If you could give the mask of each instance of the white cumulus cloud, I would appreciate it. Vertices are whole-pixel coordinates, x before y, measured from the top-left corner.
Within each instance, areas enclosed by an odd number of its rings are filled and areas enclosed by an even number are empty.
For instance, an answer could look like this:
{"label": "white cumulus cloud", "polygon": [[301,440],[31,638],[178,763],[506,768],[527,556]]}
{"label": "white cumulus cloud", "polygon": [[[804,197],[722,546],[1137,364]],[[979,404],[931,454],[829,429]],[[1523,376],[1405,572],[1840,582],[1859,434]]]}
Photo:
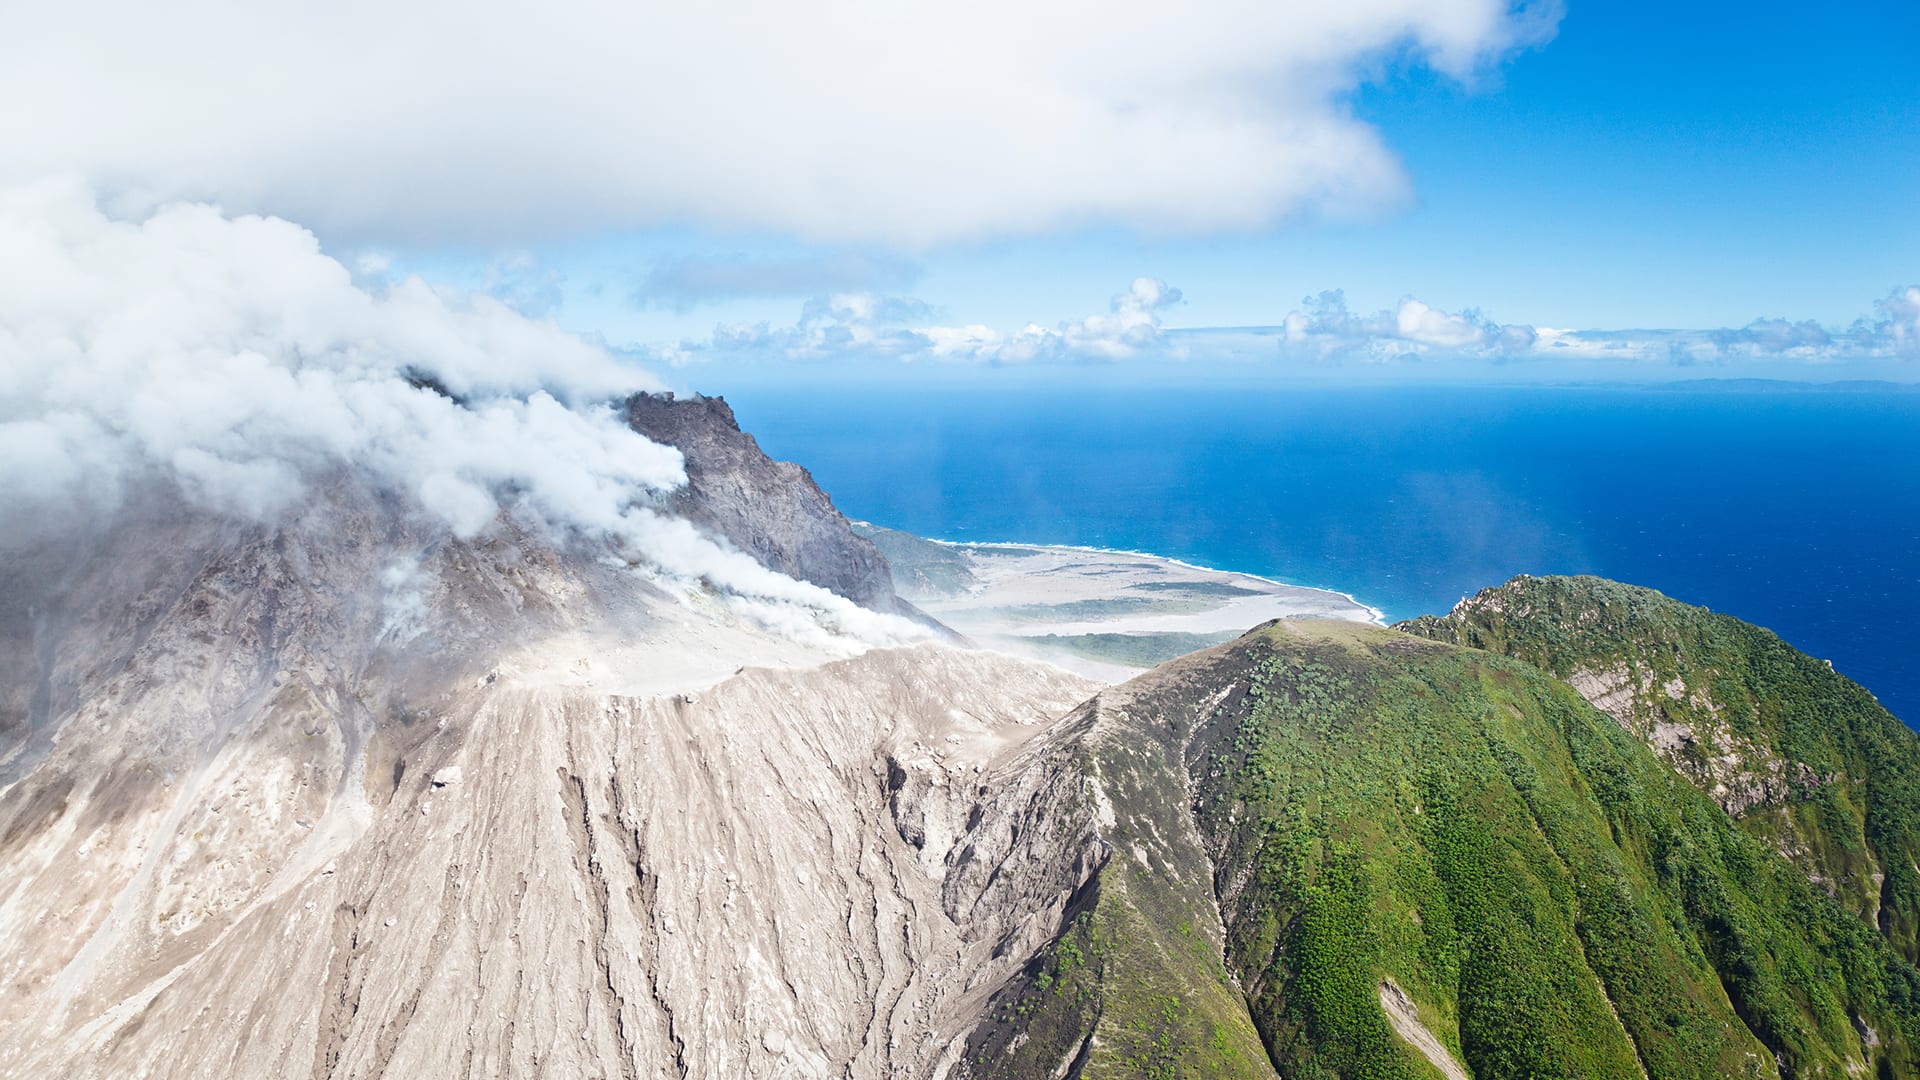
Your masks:
{"label": "white cumulus cloud", "polygon": [[767,323],[722,325],[705,341],[683,341],[649,347],[653,357],[678,366],[713,357],[763,356],[795,359],[870,358],[998,365],[1050,362],[1114,361],[1156,351],[1163,342],[1162,314],[1183,299],[1179,290],[1156,278],[1140,277],[1111,301],[1109,311],[1045,326],[1034,322],[1015,330],[1002,330],[982,324],[947,325],[938,321],[934,309],[919,300],[864,292],[834,294],[807,301],[796,324],[777,327]]}
{"label": "white cumulus cloud", "polygon": [[78,0],[13,7],[0,40],[0,181],[71,171],[129,201],[191,197],[295,218],[331,236],[510,241],[555,229],[636,226],[688,220],[831,240],[916,245],[1104,221],[1170,231],[1252,226],[1301,209],[1375,207],[1401,198],[1405,181],[1392,151],[1344,102],[1359,80],[1389,64],[1419,64],[1462,79],[1553,32],[1559,13],[1555,0],[1231,0],[813,4],[752,0],[713,3],[346,0],[323,4]]}
{"label": "white cumulus cloud", "polygon": [[1453,313],[1440,310],[1412,297],[1405,297],[1393,308],[1370,313],[1351,311],[1342,290],[1330,290],[1305,299],[1303,307],[1288,314],[1282,324],[1281,347],[1286,352],[1328,358],[1358,357],[1376,360],[1429,353],[1499,357],[1523,354],[1533,349],[1539,336],[1532,326],[1496,323],[1473,310]]}
{"label": "white cumulus cloud", "polygon": [[1160,341],[1163,311],[1183,299],[1180,291],[1155,278],[1136,277],[1126,292],[1114,296],[1109,312],[1060,323],[1051,328],[1032,323],[1009,335],[978,324],[961,327],[930,327],[925,332],[933,357],[981,360],[996,363],[1021,363],[1045,360],[1120,360],[1134,355]]}
{"label": "white cumulus cloud", "polygon": [[1877,319],[1863,320],[1853,328],[1853,333],[1880,350],[1895,355],[1911,357],[1920,356],[1920,285],[1911,285],[1895,290],[1876,304]]}

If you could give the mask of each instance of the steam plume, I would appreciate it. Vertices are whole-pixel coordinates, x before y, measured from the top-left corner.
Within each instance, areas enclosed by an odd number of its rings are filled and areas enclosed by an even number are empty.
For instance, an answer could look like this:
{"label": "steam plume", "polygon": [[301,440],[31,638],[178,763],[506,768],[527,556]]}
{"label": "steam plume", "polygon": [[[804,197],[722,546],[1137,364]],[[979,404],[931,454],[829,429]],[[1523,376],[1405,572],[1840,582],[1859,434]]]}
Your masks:
{"label": "steam plume", "polygon": [[312,233],[281,219],[227,216],[207,205],[172,204],[141,220],[113,220],[77,184],[45,183],[0,193],[0,489],[0,546],[40,540],[110,520],[134,490],[161,485],[207,511],[264,523],[298,504],[320,478],[345,470],[403,496],[458,537],[473,537],[504,513],[557,534],[603,541],[668,578],[705,581],[760,607],[786,604],[844,629],[886,633],[885,622],[817,588],[774,573],[650,507],[685,479],[679,451],[650,441],[624,425],[612,403],[632,392],[659,388],[657,379],[548,322],[532,321],[488,296],[442,294],[416,278],[371,291],[322,251]]}

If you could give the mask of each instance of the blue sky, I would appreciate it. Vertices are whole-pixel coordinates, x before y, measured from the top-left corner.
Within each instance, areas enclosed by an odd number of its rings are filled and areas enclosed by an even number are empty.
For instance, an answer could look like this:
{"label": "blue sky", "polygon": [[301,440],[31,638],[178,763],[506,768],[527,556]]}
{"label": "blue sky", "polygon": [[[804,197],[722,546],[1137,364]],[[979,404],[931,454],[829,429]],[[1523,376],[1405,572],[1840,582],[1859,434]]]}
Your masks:
{"label": "blue sky", "polygon": [[[403,252],[397,264],[466,285],[535,284],[556,319],[620,345],[675,339],[703,340],[721,323],[792,323],[809,296],[865,288],[924,301],[933,320],[1019,328],[1099,312],[1137,275],[1174,285],[1182,299],[1161,314],[1165,328],[1274,324],[1320,290],[1342,289],[1355,309],[1388,309],[1408,295],[1449,313],[1472,308],[1497,321],[1577,329],[1741,327],[1762,316],[1845,327],[1920,273],[1920,6],[1890,3],[1848,5],[1573,3],[1566,7],[1549,41],[1519,48],[1461,79],[1401,54],[1368,58],[1358,88],[1340,98],[1398,156],[1411,186],[1402,198],[1349,215],[1294,214],[1270,226],[1184,233],[1115,225],[920,248],[807,244],[774,232],[673,227],[595,235],[507,251]],[[763,295],[705,297],[668,291],[637,305],[634,291],[680,268],[730,262],[768,279]],[[1904,366],[1874,365],[1869,373],[1903,377]]]}
{"label": "blue sky", "polygon": [[1340,237],[1328,253],[1356,283],[1366,277],[1367,244],[1394,279],[1367,285],[1369,292],[1415,291],[1443,306],[1478,304],[1507,317],[1564,326],[1732,326],[1762,315],[1845,322],[1861,314],[1864,301],[1915,278],[1920,226],[1920,5],[1891,3],[1726,4],[1570,3],[1555,40],[1504,65],[1502,84],[1469,93],[1419,73],[1362,92],[1359,107],[1405,156],[1418,188],[1420,206],[1371,237]]}
{"label": "blue sky", "polygon": [[[76,173],[125,214],[182,197],[291,219],[376,288],[414,273],[444,287],[474,289],[678,372],[683,380],[783,377],[782,364],[865,375],[927,360],[1010,366],[1049,361],[1176,362],[1182,375],[1284,359],[1310,373],[1340,366],[1563,379],[1720,375],[1920,377],[1920,6],[1471,0],[1187,3],[980,0],[968,6],[549,4],[478,0],[456,44],[434,20],[397,20],[369,1],[290,12],[160,14],[128,0],[102,0],[123,9],[113,21],[48,8],[0,46],[0,97],[57,104],[0,114],[0,181]],[[1184,330],[1291,326],[1280,334],[1184,334]],[[70,52],[87,65],[40,62]]]}

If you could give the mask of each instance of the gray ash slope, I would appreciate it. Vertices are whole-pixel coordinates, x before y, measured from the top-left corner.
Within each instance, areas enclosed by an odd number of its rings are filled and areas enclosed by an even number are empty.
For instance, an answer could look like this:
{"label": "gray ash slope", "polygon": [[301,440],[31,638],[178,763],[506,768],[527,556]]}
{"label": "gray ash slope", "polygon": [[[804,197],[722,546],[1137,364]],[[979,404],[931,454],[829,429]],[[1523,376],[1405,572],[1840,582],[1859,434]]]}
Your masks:
{"label": "gray ash slope", "polygon": [[[958,1054],[984,995],[1054,932],[1080,853],[1012,861],[986,882],[947,882],[946,847],[984,800],[980,776],[1019,755],[1094,686],[1056,669],[937,643],[873,649],[841,638],[799,639],[748,618],[710,587],[678,592],[593,548],[500,523],[474,540],[458,540],[382,493],[339,476],[293,516],[269,525],[232,523],[170,501],[85,543],[8,553],[0,621],[7,658],[0,846],[0,1076],[933,1076]],[[885,566],[797,469],[768,462],[716,401],[661,405],[700,485],[680,506],[740,548],[879,610],[895,610]]]}

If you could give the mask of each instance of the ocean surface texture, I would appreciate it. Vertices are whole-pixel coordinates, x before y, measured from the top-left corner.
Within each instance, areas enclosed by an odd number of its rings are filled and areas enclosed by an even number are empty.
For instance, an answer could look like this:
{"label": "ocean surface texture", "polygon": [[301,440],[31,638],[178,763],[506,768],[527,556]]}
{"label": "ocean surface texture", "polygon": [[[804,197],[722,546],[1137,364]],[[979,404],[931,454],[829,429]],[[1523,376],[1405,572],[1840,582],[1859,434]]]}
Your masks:
{"label": "ocean surface texture", "polygon": [[1396,618],[1446,610],[1465,594],[1520,573],[1591,573],[1639,584],[1767,626],[1867,686],[1908,723],[1920,722],[1914,615],[1920,608],[1920,392],[1754,389],[1544,390],[1206,390],[1020,391],[791,390],[730,392],[741,421],[773,455],[805,463],[847,514],[932,537],[1087,545],[1138,550],[1350,593]]}

